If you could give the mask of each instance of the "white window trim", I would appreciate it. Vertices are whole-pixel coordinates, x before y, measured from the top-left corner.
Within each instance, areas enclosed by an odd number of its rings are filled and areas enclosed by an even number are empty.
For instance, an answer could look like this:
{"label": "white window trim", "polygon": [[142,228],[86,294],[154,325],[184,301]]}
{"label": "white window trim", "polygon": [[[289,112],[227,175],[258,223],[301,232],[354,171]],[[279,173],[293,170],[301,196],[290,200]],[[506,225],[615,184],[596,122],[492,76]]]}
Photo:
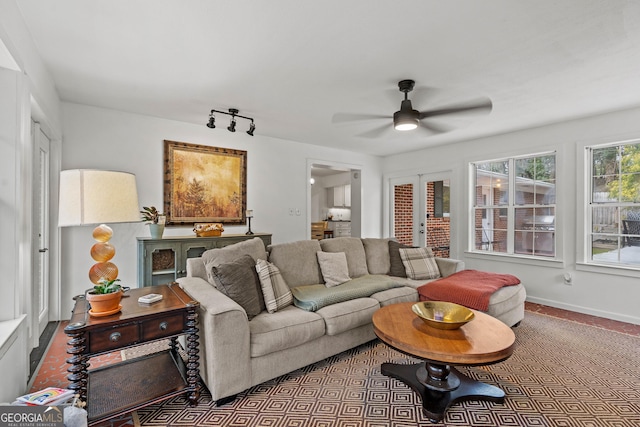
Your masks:
{"label": "white window trim", "polygon": [[[521,151],[502,155],[492,159],[482,158],[466,159],[467,166],[466,171],[467,193],[467,217],[468,217],[466,250],[463,252],[468,256],[479,259],[494,258],[503,261],[561,268],[565,266],[563,259],[564,248],[562,234],[564,228],[563,213],[567,204],[567,200],[561,200],[556,195],[561,194],[562,176],[564,171],[559,169],[558,165],[564,164],[563,150],[555,146],[540,150],[536,152]],[[502,161],[506,159],[515,159],[542,156],[554,154],[556,158],[556,183],[555,224],[556,231],[554,240],[555,248],[555,257],[547,257],[512,253],[490,252],[475,249],[475,187],[475,164]],[[515,206],[509,204],[508,208],[507,251],[514,252],[514,216]],[[515,188],[515,174],[509,174],[509,194],[510,200],[514,200]]]}
{"label": "white window trim", "polygon": [[617,138],[603,138],[576,142],[576,178],[577,182],[576,189],[576,205],[577,213],[576,230],[583,230],[577,233],[576,246],[576,270],[605,274],[640,278],[640,267],[632,267],[628,265],[619,265],[599,262],[591,260],[591,243],[589,238],[591,234],[591,224],[592,216],[590,202],[592,182],[591,177],[591,162],[590,149],[594,147],[618,146],[623,144],[640,143],[637,133],[632,136],[621,136]]}

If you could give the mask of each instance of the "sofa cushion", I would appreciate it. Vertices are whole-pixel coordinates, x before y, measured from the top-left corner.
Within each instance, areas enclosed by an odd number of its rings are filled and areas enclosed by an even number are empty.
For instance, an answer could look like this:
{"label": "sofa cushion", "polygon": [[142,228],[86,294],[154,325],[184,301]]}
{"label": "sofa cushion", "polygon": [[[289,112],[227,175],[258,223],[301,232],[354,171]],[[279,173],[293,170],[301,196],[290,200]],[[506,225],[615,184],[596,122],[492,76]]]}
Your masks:
{"label": "sofa cushion", "polygon": [[400,248],[399,252],[404,265],[407,277],[415,280],[424,279],[431,279],[440,277],[438,266],[432,253],[430,248]]}
{"label": "sofa cushion", "polygon": [[320,240],[321,249],[326,252],[344,252],[346,256],[349,269],[349,276],[352,278],[356,278],[368,274],[367,263],[366,257],[363,244],[360,238],[350,237],[341,237],[337,238]]}
{"label": "sofa cushion", "polygon": [[419,300],[419,296],[418,292],[415,288],[408,286],[401,287],[385,290],[371,295],[371,299],[372,298],[378,301],[381,307],[386,306],[392,304],[404,302],[416,302]]}
{"label": "sofa cushion", "polygon": [[245,311],[249,320],[265,309],[265,303],[263,298],[259,279],[255,267],[255,262],[250,255],[246,254],[233,261],[218,265],[211,268],[212,273],[218,284],[217,288],[223,293],[240,305]]}
{"label": "sofa cushion", "polygon": [[343,252],[330,253],[328,252],[318,251],[317,256],[318,260],[326,287],[331,287],[339,285],[350,280],[346,256]]}
{"label": "sofa cushion", "polygon": [[390,268],[389,239],[383,238],[363,238],[362,241],[364,248],[366,257],[366,261],[369,274],[389,274]]}
{"label": "sofa cushion", "polygon": [[380,308],[378,301],[371,298],[359,298],[327,306],[315,312],[323,317],[325,322],[327,335],[336,335],[354,328],[370,323],[374,312]]}
{"label": "sofa cushion", "polygon": [[292,304],[293,300],[292,294],[288,286],[284,280],[278,268],[274,265],[263,259],[259,259],[255,266],[260,281],[262,292],[265,302],[266,308],[269,313],[273,313],[280,309]]}
{"label": "sofa cushion", "polygon": [[211,267],[233,261],[243,255],[248,254],[252,257],[255,263],[259,259],[267,259],[267,255],[263,240],[256,236],[255,238],[230,245],[222,248],[218,248],[207,250],[202,254],[202,258],[207,274],[208,281],[215,286],[217,286],[211,271]]}
{"label": "sofa cushion", "polygon": [[316,240],[303,240],[298,241],[273,245],[269,246],[269,261],[277,266],[288,286],[291,288],[302,285],[308,285],[324,283],[317,258],[317,252],[321,250],[320,243]]}
{"label": "sofa cushion", "polygon": [[264,312],[255,317],[249,322],[251,350],[250,351],[251,357],[257,357],[298,346],[318,338],[325,334],[325,323],[323,318],[316,313],[304,311],[291,305],[272,314]]}
{"label": "sofa cushion", "polygon": [[398,241],[389,240],[388,244],[389,248],[389,252],[390,268],[389,275],[397,277],[407,277],[405,267],[400,256],[399,249],[402,248],[409,248],[413,247],[397,242]]}

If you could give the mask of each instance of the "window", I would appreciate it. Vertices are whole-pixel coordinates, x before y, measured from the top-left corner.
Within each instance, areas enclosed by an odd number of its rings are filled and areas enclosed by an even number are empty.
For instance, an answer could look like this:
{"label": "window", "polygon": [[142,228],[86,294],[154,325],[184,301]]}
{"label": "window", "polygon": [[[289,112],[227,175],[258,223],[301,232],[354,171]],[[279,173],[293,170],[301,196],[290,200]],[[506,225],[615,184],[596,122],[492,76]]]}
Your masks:
{"label": "window", "polygon": [[473,187],[475,191],[473,225],[473,250],[541,257],[555,257],[556,161],[555,153],[544,154],[476,163],[472,164]]}
{"label": "window", "polygon": [[438,218],[449,217],[450,213],[450,189],[448,181],[447,182],[441,181],[433,182],[434,206],[434,217]]}
{"label": "window", "polygon": [[637,140],[630,143],[592,147],[587,148],[590,161],[590,194],[589,209],[590,226],[587,231],[590,256],[588,262],[603,264],[613,264],[640,267],[640,144]]}

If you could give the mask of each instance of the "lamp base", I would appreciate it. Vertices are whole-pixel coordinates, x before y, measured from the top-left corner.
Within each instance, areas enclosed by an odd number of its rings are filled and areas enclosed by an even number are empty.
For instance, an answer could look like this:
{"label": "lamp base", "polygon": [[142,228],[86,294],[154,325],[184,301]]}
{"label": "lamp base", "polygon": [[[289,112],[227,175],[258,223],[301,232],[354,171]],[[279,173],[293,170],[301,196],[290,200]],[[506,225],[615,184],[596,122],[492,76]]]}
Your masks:
{"label": "lamp base", "polygon": [[244,234],[248,235],[252,235],[254,234],[251,229],[251,217],[247,217],[248,223],[248,231]]}

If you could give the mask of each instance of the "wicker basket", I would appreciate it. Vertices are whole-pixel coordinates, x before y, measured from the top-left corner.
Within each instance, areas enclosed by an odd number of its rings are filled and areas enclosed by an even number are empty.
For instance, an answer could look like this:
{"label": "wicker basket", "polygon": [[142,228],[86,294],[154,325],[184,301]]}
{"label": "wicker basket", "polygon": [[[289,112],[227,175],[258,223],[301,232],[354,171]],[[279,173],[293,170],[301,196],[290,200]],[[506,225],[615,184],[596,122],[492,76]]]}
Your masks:
{"label": "wicker basket", "polygon": [[224,231],[222,223],[195,223],[193,230],[197,237],[214,237],[221,236],[222,232]]}
{"label": "wicker basket", "polygon": [[214,237],[221,236],[222,232],[221,230],[213,230],[209,231],[202,231],[200,232],[196,231],[196,236],[199,237]]}

